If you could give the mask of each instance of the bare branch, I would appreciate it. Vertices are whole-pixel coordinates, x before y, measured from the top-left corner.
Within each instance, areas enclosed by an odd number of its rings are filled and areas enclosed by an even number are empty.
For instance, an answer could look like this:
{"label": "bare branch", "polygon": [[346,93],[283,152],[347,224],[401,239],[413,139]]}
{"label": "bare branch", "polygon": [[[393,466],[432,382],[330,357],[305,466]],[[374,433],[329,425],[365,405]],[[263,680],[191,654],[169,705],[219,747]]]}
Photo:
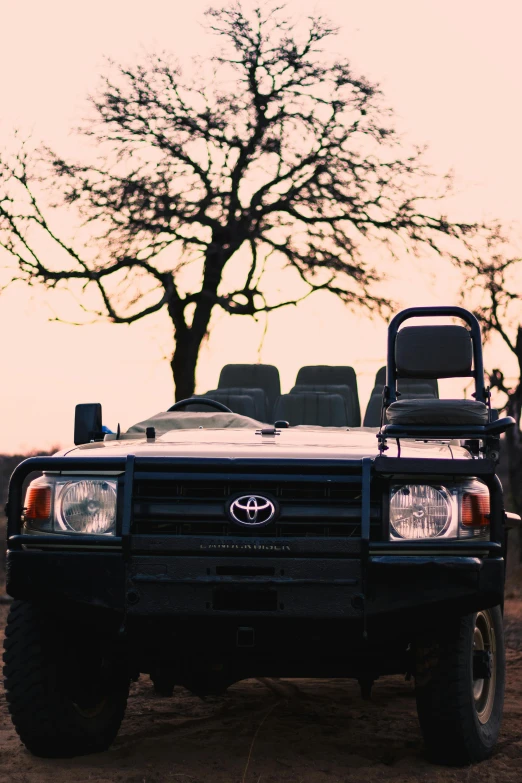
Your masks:
{"label": "bare branch", "polygon": [[[207,336],[214,306],[233,314],[254,316],[299,303],[316,292],[328,291],[349,306],[384,314],[392,304],[377,292],[383,275],[367,261],[378,247],[380,258],[394,260],[410,253],[443,256],[472,270],[479,260],[477,242],[496,243],[499,227],[452,221],[442,213],[442,204],[451,187],[451,177],[436,178],[425,165],[422,148],[405,149],[379,87],[355,72],[347,60],[328,56],[325,43],[338,31],[320,14],[296,23],[276,1],[247,7],[236,1],[208,11],[208,27],[222,47],[208,59],[198,61],[194,77],[187,78],[179,64],[166,54],[153,54],[132,65],[110,64],[91,103],[91,115],[78,132],[91,144],[82,161],[68,161],[46,148],[31,151],[25,144],[14,157],[0,156],[0,245],[10,254],[14,267],[12,279],[53,289],[59,286],[96,291],[95,316],[129,324],[165,308],[174,327],[176,347],[172,365],[180,395],[188,396],[194,389],[194,371],[202,342]],[[497,330],[511,351],[519,348],[505,324],[504,313],[515,301],[502,282],[510,266],[480,271],[491,283],[489,304],[481,315],[487,329]],[[276,302],[266,289],[264,273],[270,267],[289,269],[295,280]],[[78,229],[71,239],[55,229],[54,210],[68,210]],[[224,287],[225,270],[233,258],[242,282]]]}

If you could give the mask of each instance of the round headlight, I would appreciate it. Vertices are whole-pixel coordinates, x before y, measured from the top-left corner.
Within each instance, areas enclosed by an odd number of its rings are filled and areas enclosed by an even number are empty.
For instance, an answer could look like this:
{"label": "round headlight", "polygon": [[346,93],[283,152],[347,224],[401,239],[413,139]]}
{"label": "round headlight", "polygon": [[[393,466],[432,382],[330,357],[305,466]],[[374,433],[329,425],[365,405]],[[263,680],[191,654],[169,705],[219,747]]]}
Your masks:
{"label": "round headlight", "polygon": [[438,537],[444,534],[450,524],[452,515],[452,505],[447,493],[443,488],[438,488],[428,485],[419,485],[413,484],[399,487],[392,492],[390,503],[390,521],[392,538],[409,539],[421,539]]}
{"label": "round headlight", "polygon": [[101,480],[81,480],[70,482],[64,486],[61,496],[61,520],[66,530],[78,533],[91,534],[99,534],[114,533],[116,514],[116,489],[114,483]]}

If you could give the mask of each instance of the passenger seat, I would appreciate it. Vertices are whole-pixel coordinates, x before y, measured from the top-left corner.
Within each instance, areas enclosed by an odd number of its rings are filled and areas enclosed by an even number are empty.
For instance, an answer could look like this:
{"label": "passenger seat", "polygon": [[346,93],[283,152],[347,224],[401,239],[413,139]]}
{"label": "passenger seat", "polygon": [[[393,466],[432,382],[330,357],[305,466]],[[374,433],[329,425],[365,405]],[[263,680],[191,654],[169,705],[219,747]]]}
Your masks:
{"label": "passenger seat", "polygon": [[323,385],[317,384],[315,385],[296,385],[291,389],[290,394],[318,393],[337,394],[344,398],[348,417],[348,426],[354,427],[358,426],[357,421],[357,411],[352,390],[348,385]]}
{"label": "passenger seat", "polygon": [[274,410],[274,420],[287,420],[291,426],[304,425],[312,425],[328,427],[347,427],[349,419],[344,397],[339,394],[331,394],[319,392],[307,392],[296,394],[286,394],[279,397]]}
{"label": "passenger seat", "polygon": [[229,389],[240,390],[244,394],[249,394],[252,389],[262,390],[266,396],[267,402],[265,421],[273,419],[273,411],[275,403],[281,393],[279,371],[275,366],[260,364],[228,364],[223,367],[220,374],[218,385],[218,391]]}
{"label": "passenger seat", "polygon": [[356,374],[352,366],[341,366],[317,365],[302,367],[298,372],[295,386],[302,387],[306,386],[311,391],[318,390],[318,387],[322,389],[329,386],[328,392],[337,393],[332,387],[348,386],[352,394],[353,413],[350,417],[349,426],[359,427],[361,423],[361,416]]}

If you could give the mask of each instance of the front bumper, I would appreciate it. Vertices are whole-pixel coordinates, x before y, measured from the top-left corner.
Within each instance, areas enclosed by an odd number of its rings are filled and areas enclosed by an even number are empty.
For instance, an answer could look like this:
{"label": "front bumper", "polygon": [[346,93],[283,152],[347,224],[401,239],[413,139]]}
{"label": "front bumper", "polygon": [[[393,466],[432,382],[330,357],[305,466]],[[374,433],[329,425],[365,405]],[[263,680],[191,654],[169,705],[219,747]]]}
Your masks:
{"label": "front bumper", "polygon": [[503,603],[504,560],[492,550],[487,557],[464,555],[370,554],[363,577],[362,560],[355,558],[216,557],[210,556],[137,555],[127,564],[121,552],[92,552],[20,550],[7,553],[7,587],[9,594],[16,598],[42,601],[57,608],[71,605],[110,610],[132,617],[215,617],[301,618],[341,620],[379,619],[391,614],[421,615],[428,609],[466,613]]}

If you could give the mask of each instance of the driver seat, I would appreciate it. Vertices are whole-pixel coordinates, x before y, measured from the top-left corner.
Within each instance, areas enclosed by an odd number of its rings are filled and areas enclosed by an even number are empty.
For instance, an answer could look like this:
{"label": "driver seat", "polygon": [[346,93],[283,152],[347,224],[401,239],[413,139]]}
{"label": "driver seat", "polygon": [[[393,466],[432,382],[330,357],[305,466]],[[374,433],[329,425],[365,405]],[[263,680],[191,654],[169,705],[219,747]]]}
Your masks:
{"label": "driver seat", "polygon": [[232,389],[241,389],[243,394],[250,394],[250,389],[262,389],[266,395],[267,403],[265,420],[269,420],[274,405],[281,393],[279,371],[275,366],[262,364],[227,364],[222,369],[219,377],[218,386],[218,391],[224,391]]}

